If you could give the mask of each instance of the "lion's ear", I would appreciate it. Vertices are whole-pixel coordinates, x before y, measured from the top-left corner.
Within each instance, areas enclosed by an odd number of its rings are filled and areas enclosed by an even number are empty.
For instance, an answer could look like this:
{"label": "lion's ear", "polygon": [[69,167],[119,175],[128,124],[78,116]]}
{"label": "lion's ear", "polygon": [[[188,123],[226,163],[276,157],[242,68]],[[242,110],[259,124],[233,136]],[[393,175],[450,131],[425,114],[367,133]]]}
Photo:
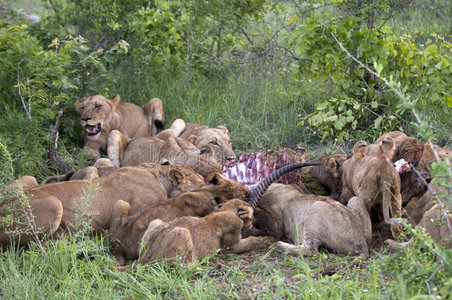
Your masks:
{"label": "lion's ear", "polygon": [[192,135],[188,137],[187,140],[194,145],[197,145],[198,143],[198,137],[194,135]]}
{"label": "lion's ear", "polygon": [[387,153],[393,151],[394,147],[394,142],[392,138],[388,136],[384,138],[381,145],[381,148],[384,153]]}
{"label": "lion's ear", "polygon": [[222,130],[226,133],[228,133],[229,132],[227,128],[223,125],[219,125],[218,127],[217,125],[217,128]]}
{"label": "lion's ear", "polygon": [[177,170],[173,169],[169,171],[169,178],[174,184],[179,185],[185,181],[185,175],[181,172]]}
{"label": "lion's ear", "polygon": [[353,147],[353,153],[355,153],[360,152],[366,145],[367,147],[367,142],[363,140],[359,140],[361,141],[356,142]]}
{"label": "lion's ear", "polygon": [[118,105],[120,101],[120,97],[118,93],[115,97],[109,100],[113,107],[119,106]]}
{"label": "lion's ear", "polygon": [[222,183],[224,181],[222,177],[219,173],[211,173],[213,174],[209,174],[206,179],[208,183],[215,184],[213,185],[218,185]]}
{"label": "lion's ear", "polygon": [[333,157],[328,160],[327,165],[328,169],[333,170],[333,171],[338,169],[338,164],[336,160]]}
{"label": "lion's ear", "polygon": [[82,103],[78,101],[77,100],[74,104],[75,110],[78,112],[76,113],[80,113],[80,108]]}

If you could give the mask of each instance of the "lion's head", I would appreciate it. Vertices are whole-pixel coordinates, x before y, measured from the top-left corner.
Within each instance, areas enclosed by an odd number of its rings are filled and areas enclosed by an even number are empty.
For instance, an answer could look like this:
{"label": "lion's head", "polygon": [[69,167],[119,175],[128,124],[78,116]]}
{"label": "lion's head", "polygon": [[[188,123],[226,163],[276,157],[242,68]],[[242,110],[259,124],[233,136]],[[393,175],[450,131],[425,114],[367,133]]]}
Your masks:
{"label": "lion's head", "polygon": [[116,95],[113,99],[108,99],[101,95],[95,95],[87,98],[82,102],[76,102],[75,107],[76,111],[80,114],[81,124],[85,130],[85,134],[88,139],[95,139],[99,138],[102,129],[110,127],[110,123],[112,116],[112,114],[116,109],[120,100],[120,96]]}
{"label": "lion's head", "polygon": [[213,150],[216,159],[220,164],[224,166],[228,166],[230,161],[235,159],[235,154],[233,150],[228,130],[225,126],[219,126],[215,128],[204,128],[197,131],[196,133],[189,136],[187,140],[196,146],[202,153],[206,152],[208,153]]}

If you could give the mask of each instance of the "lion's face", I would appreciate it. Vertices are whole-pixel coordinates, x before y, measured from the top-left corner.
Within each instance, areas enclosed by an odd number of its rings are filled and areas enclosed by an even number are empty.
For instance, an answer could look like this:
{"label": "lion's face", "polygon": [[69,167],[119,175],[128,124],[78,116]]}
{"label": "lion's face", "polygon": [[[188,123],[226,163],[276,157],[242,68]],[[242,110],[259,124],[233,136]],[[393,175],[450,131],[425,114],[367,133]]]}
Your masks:
{"label": "lion's face", "polygon": [[86,135],[89,139],[97,139],[100,135],[103,128],[109,126],[109,125],[113,111],[115,110],[119,102],[119,94],[114,98],[110,100],[101,95],[95,95],[87,98],[82,102],[76,102],[75,107],[77,111],[80,115],[81,121],[81,125],[84,127]]}
{"label": "lion's face", "polygon": [[395,153],[394,158],[396,161],[401,159],[405,159],[406,161],[415,165],[417,165],[419,161],[420,160],[424,150],[424,144],[420,143],[418,143],[418,139],[416,138],[408,137],[400,144]]}
{"label": "lion's face", "polygon": [[216,159],[220,164],[224,166],[228,166],[230,161],[236,159],[235,154],[232,148],[231,140],[230,139],[227,128],[223,126],[219,126],[216,128],[206,128],[200,131],[198,135],[189,137],[188,140],[195,145],[199,149],[203,152],[208,152],[211,150],[213,150]]}

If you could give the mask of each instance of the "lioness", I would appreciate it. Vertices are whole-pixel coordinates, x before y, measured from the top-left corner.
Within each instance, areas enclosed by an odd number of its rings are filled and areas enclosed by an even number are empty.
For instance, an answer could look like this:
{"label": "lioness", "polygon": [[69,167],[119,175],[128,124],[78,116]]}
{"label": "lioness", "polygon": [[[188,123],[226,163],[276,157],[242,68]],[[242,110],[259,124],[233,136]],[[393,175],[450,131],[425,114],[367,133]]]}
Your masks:
{"label": "lioness", "polygon": [[232,148],[231,142],[228,129],[224,126],[221,125],[215,128],[210,128],[204,125],[197,123],[192,122],[187,124],[186,128],[180,135],[180,137],[186,139],[197,147],[201,152],[208,151],[212,148],[215,154],[217,161],[223,166],[228,166],[230,161],[235,159],[235,154]]}
{"label": "lioness", "polygon": [[185,261],[199,260],[203,256],[210,254],[219,249],[224,249],[234,253],[239,253],[268,246],[273,240],[268,237],[255,237],[241,238],[241,230],[252,225],[252,219],[253,211],[250,205],[245,202],[238,199],[234,199],[229,201],[218,210],[204,217],[199,217],[187,216],[178,218],[168,223],[162,222],[159,218],[150,222],[144,234],[142,242],[142,249],[137,263],[145,264],[150,261],[165,258],[174,258],[181,255]]}
{"label": "lioness", "polygon": [[[175,196],[182,192],[198,189],[205,185],[204,180],[200,175],[188,167],[180,165],[168,165],[144,164],[137,167],[127,167],[121,168],[106,177],[92,179],[91,183],[79,180],[51,183],[31,188],[26,192],[30,197],[30,205],[37,210],[45,210],[47,203],[52,203],[58,200],[61,204],[62,210],[54,214],[62,214],[61,221],[71,230],[75,230],[76,214],[81,212],[88,213],[93,212],[92,226],[94,231],[98,231],[109,228],[113,204],[120,198],[130,203],[132,213],[140,211],[148,206]],[[84,202],[83,198],[88,194],[92,195],[88,203]],[[14,241],[24,241],[24,237],[17,236]],[[0,241],[1,245],[9,244],[9,239]],[[38,212],[35,217],[40,217]],[[40,204],[36,204],[39,199]]]}
{"label": "lioness", "polygon": [[327,197],[305,194],[295,185],[285,185],[273,182],[260,198],[255,211],[256,227],[263,229],[271,236],[277,239],[283,238],[290,241],[300,243],[299,247],[282,242],[277,242],[275,246],[285,249],[289,249],[292,253],[298,254],[300,250],[303,256],[312,256],[318,252],[319,246],[324,246],[336,253],[358,255],[364,258],[368,258],[368,245],[371,241],[372,235],[371,221],[364,202],[357,197],[351,198],[347,207],[338,202]]}
{"label": "lioness", "polygon": [[160,219],[166,223],[176,218],[184,216],[197,216],[202,217],[213,211],[217,205],[231,199],[236,198],[244,200],[249,194],[249,190],[244,187],[239,183],[225,178],[218,174],[211,174],[208,179],[211,184],[190,192],[183,193],[178,196],[156,204],[149,206],[145,209],[134,213],[131,209],[131,205],[125,201],[119,200],[114,204],[112,221],[110,227],[110,240],[114,254],[120,264],[123,265],[126,259],[137,259],[140,241],[148,225],[153,220]]}
{"label": "lioness", "polygon": [[108,134],[113,130],[118,130],[128,137],[133,138],[151,136],[156,134],[158,129],[162,129],[164,122],[164,116],[161,99],[153,98],[145,106],[141,107],[131,103],[123,102],[119,103],[121,97],[117,95],[112,99],[108,99],[100,94],[86,98],[83,102],[75,102],[75,109],[80,114],[81,120],[81,124],[84,128],[85,138],[84,147],[88,152],[97,157],[100,157],[100,150],[106,151]]}
{"label": "lioness", "polygon": [[[390,224],[390,211],[393,218],[401,218],[401,211],[402,200],[400,192],[400,178],[392,163],[387,158],[372,156],[366,156],[360,152],[357,152],[349,159],[342,164],[342,193],[340,199],[341,203],[346,204],[352,196],[357,196],[364,201],[368,211],[376,205],[382,205],[382,212],[384,220],[387,224]],[[391,224],[391,230],[394,237],[396,237],[403,231],[399,225]]]}
{"label": "lioness", "polygon": [[201,151],[192,144],[184,139],[177,137],[169,137],[165,140],[155,137],[149,137],[133,139],[129,139],[117,130],[113,130],[110,134],[108,140],[108,156],[116,166],[134,166],[144,162],[157,163],[166,158],[171,164],[181,164],[189,166],[205,178],[212,173],[217,173],[221,172],[221,167],[212,155],[206,155],[201,153]]}

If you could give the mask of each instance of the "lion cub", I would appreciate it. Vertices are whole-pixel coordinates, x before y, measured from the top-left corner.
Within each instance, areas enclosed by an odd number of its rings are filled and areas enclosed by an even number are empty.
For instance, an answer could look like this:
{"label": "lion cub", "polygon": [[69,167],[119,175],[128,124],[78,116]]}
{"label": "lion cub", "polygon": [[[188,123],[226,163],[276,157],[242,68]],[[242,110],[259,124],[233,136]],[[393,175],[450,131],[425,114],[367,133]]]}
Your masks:
{"label": "lion cub", "polygon": [[295,185],[286,185],[273,183],[259,200],[255,213],[257,227],[263,229],[271,236],[277,239],[285,238],[290,241],[299,242],[300,246],[290,244],[278,241],[275,246],[289,250],[294,254],[301,252],[303,256],[312,256],[319,251],[319,246],[324,246],[335,253],[344,254],[360,255],[364,259],[368,257],[368,245],[371,241],[372,233],[370,218],[363,201],[357,197],[353,197],[346,206],[327,197],[305,194]]}
{"label": "lion cub", "polygon": [[163,222],[159,219],[152,221],[144,234],[142,244],[140,255],[137,263],[145,264],[151,261],[166,258],[174,258],[180,255],[185,261],[197,260],[206,255],[210,254],[219,249],[225,249],[237,253],[268,246],[272,239],[268,237],[249,237],[242,240],[241,231],[246,228],[252,226],[253,214],[253,208],[247,203],[238,199],[232,199],[226,203],[216,211],[202,218],[198,217],[189,216],[178,218],[168,223]]}
{"label": "lion cub", "polygon": [[206,215],[213,211],[218,204],[223,203],[230,199],[237,198],[244,200],[248,197],[249,191],[241,183],[227,179],[216,173],[209,176],[208,180],[211,184],[194,191],[183,193],[175,197],[150,206],[144,210],[138,212],[129,216],[131,207],[129,203],[118,199],[113,208],[113,214],[110,229],[110,240],[114,254],[122,266],[126,259],[137,259],[140,241],[150,222],[156,219],[161,219],[164,223],[183,216],[196,216],[201,217]]}
{"label": "lion cub", "polygon": [[[341,203],[346,204],[352,196],[357,196],[363,200],[369,212],[373,206],[382,206],[382,213],[385,223],[390,224],[390,212],[393,218],[400,218],[402,214],[401,211],[402,199],[400,191],[400,178],[392,163],[385,157],[367,156],[358,151],[349,159],[344,162],[342,166],[343,171],[342,178],[343,185],[340,200]],[[394,239],[403,231],[399,225],[391,224],[391,231]]]}

